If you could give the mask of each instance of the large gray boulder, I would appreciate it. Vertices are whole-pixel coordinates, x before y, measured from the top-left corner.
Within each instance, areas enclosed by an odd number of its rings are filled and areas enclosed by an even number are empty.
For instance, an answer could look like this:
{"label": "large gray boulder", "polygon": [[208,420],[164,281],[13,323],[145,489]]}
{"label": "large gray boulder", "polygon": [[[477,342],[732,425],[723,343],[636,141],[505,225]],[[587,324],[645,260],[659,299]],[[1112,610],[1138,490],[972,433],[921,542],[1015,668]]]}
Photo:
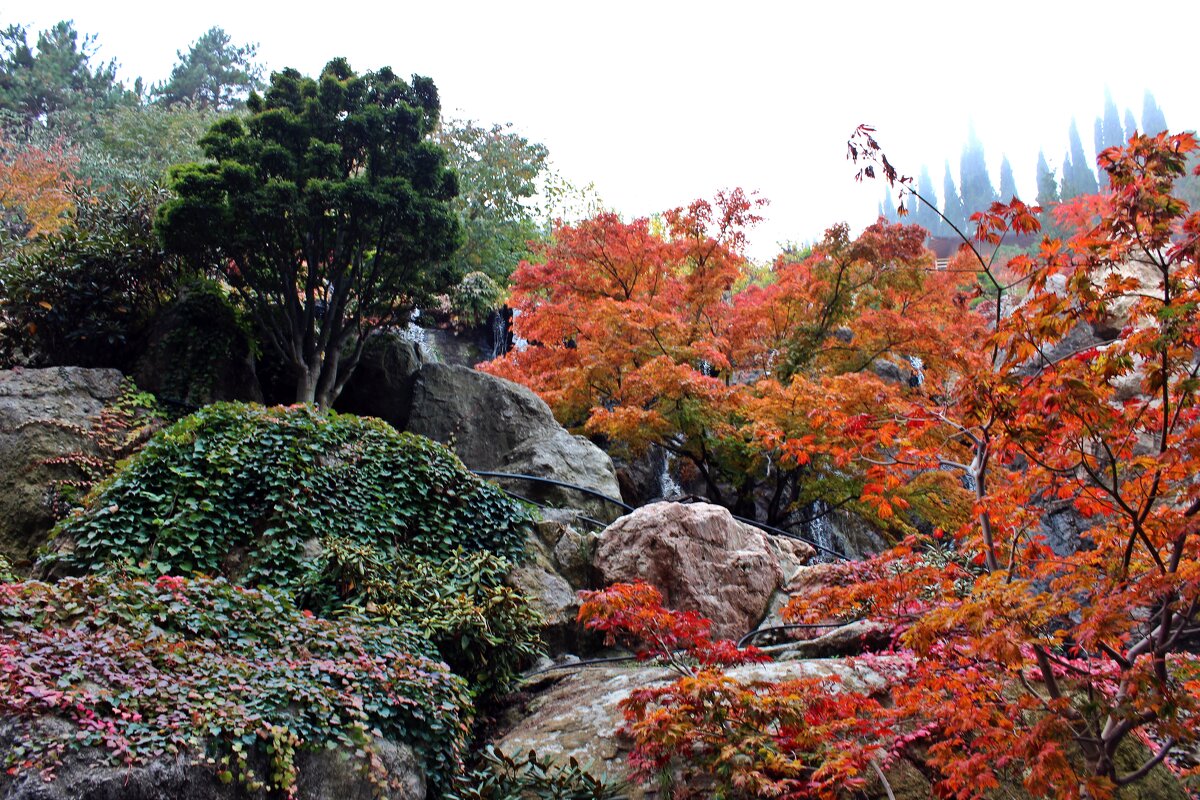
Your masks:
{"label": "large gray boulder", "polygon": [[404,430],[408,424],[416,375],[422,365],[433,360],[424,344],[398,332],[386,331],[373,334],[366,343],[358,365],[335,403],[336,411],[380,418],[399,430]]}
{"label": "large gray boulder", "polygon": [[[27,772],[15,777],[0,772],[0,800],[234,800],[265,795],[249,791],[238,781],[222,782],[215,767],[206,763],[203,755],[185,754],[152,760],[137,766],[113,765],[110,752],[96,747],[69,751],[54,771],[54,779],[48,782],[37,772]],[[414,752],[408,746],[376,738],[373,744],[378,764],[386,770],[390,780],[377,786],[359,763],[350,759],[345,752],[334,749],[298,752],[296,756],[297,779],[295,797],[299,800],[425,800],[426,782]],[[0,744],[10,748],[15,743],[13,726],[0,722]],[[260,775],[270,775],[270,765],[264,762],[251,764]],[[69,734],[70,722],[48,720],[44,725],[66,727]]]}
{"label": "large gray boulder", "polygon": [[685,504],[666,502],[647,505],[617,520],[601,533],[594,562],[604,584],[642,580],[656,587],[663,595],[665,604],[672,609],[695,611],[711,620],[713,637],[737,639],[754,628],[765,616],[772,596],[790,576],[789,571],[812,556],[812,548],[793,540],[775,541],[760,530],[736,520],[726,508],[706,503]]}
{"label": "large gray boulder", "polygon": [[[492,742],[502,751],[519,756],[532,750],[551,763],[566,764],[573,758],[595,775],[615,780],[629,779],[627,757],[631,743],[618,733],[625,722],[618,704],[636,690],[666,684],[678,676],[670,669],[655,666],[577,668],[546,673],[524,688],[530,700],[500,727]],[[841,690],[880,695],[888,689],[888,674],[904,668],[905,658],[881,655],[868,662],[862,659],[807,659],[743,666],[727,670],[727,674],[742,683],[777,682],[807,678],[831,678]],[[919,748],[910,748],[910,754],[890,762],[885,768],[888,786],[872,777],[853,795],[867,800],[925,800],[936,795],[920,765],[908,760],[917,755]],[[1159,764],[1144,779],[1121,789],[1121,800],[1187,800],[1189,795],[1166,768]],[[1119,771],[1127,773],[1143,763],[1150,754],[1144,745],[1129,740],[1118,752]],[[1033,800],[1020,784],[1005,783],[987,797]],[[624,795],[632,800],[666,797],[652,786],[630,785]]]}
{"label": "large gray boulder", "polygon": [[[628,778],[626,759],[630,743],[616,733],[624,723],[619,704],[635,690],[668,683],[679,677],[671,669],[653,666],[574,668],[546,673],[536,682],[525,687],[525,693],[532,695],[530,702],[501,727],[493,742],[503,752],[520,755],[532,750],[554,763],[566,764],[572,757],[594,774],[619,780]],[[728,669],[728,674],[741,681],[781,681],[812,677],[833,677],[849,690],[874,692],[885,689],[885,679],[869,667],[842,661],[795,661],[744,666]],[[655,795],[638,786],[630,786],[626,796],[634,800]]]}
{"label": "large gray boulder", "polygon": [[28,561],[34,550],[43,543],[53,522],[48,503],[53,480],[63,477],[62,469],[46,462],[88,446],[86,432],[99,412],[119,394],[122,375],[117,370],[58,367],[43,369],[19,369],[0,371],[0,552],[19,564]]}
{"label": "large gray boulder", "polygon": [[[554,418],[547,404],[524,386],[462,366],[426,362],[415,374],[407,430],[449,445],[470,469],[530,475],[578,485],[612,498],[621,498],[611,458],[585,437],[570,435]],[[573,507],[584,507],[599,513],[606,513],[605,505],[573,491],[514,482],[513,489],[542,501]]]}

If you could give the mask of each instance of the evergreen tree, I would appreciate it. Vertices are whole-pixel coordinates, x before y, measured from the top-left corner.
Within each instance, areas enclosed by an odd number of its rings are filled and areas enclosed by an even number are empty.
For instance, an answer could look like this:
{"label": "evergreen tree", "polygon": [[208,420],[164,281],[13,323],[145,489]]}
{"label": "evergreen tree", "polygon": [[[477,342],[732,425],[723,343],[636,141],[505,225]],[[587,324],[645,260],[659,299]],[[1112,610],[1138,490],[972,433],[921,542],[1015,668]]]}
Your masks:
{"label": "evergreen tree", "polygon": [[982,144],[978,139],[972,126],[969,132],[968,140],[962,154],[960,165],[960,192],[964,217],[969,218],[972,214],[987,210],[996,200],[997,196],[989,177]]}
{"label": "evergreen tree", "polygon": [[999,197],[1000,201],[1006,203],[1019,196],[1016,186],[1012,168],[1007,156],[1004,156],[1001,163]]}
{"label": "evergreen tree", "polygon": [[1044,151],[1039,151],[1037,170],[1037,203],[1044,208],[1059,201],[1057,181],[1054,171],[1050,169],[1044,155]]}
{"label": "evergreen tree", "polygon": [[1143,134],[1155,135],[1168,129],[1164,114],[1158,106],[1152,93],[1148,89],[1144,96],[1142,119]]}
{"label": "evergreen tree", "polygon": [[1131,111],[1127,109],[1124,116],[1124,139],[1126,142],[1138,132],[1136,121]]}
{"label": "evergreen tree", "polygon": [[1104,149],[1122,146],[1127,142],[1132,133],[1128,135],[1123,131],[1120,116],[1110,91],[1106,90],[1103,123],[1103,137]]}
{"label": "evergreen tree", "polygon": [[180,103],[190,103],[202,109],[228,110],[243,105],[250,91],[261,88],[263,68],[253,62],[256,52],[256,45],[234,46],[228,34],[223,29],[214,26],[193,43],[186,54],[177,50],[178,60],[166,82],[151,89],[156,101],[168,106]]}
{"label": "evergreen tree", "polygon": [[52,123],[51,116],[57,112],[76,109],[90,111],[137,102],[140,85],[131,93],[116,79],[117,62],[94,63],[98,48],[94,35],[80,38],[71,21],[61,21],[38,34],[35,49],[28,44],[28,31],[21,25],[12,25],[0,32],[0,109],[15,114],[28,121],[39,119]]}
{"label": "evergreen tree", "polygon": [[917,208],[912,220],[932,234],[937,231],[943,223],[937,212],[937,199],[928,167],[923,166],[918,180],[917,191],[926,202],[918,202]]}
{"label": "evergreen tree", "polygon": [[885,193],[884,200],[880,203],[879,210],[879,214],[889,222],[894,223],[898,222],[898,215],[896,206],[894,200],[890,191]]}
{"label": "evergreen tree", "polygon": [[1061,170],[1062,174],[1059,195],[1061,200],[1065,201],[1077,196],[1079,193],[1074,179],[1075,177],[1071,161],[1070,150],[1064,154]]}
{"label": "evergreen tree", "polygon": [[1070,174],[1071,193],[1063,192],[1063,200],[1082,195],[1095,194],[1098,190],[1097,180],[1083,149],[1081,139],[1076,122],[1073,118],[1069,131],[1070,153],[1070,167],[1064,162],[1064,182]]}
{"label": "evergreen tree", "polygon": [[944,190],[944,200],[943,215],[946,221],[939,227],[941,236],[953,232],[948,229],[947,224],[953,225],[960,231],[964,231],[966,220],[963,203],[954,181],[948,160],[945,165]]}
{"label": "evergreen tree", "polygon": [[[1098,116],[1094,122],[1094,144],[1095,152],[1098,154],[1105,149],[1104,140],[1104,131],[1102,118]],[[1098,185],[1101,189],[1107,187],[1107,175],[1102,169],[1098,178]]]}

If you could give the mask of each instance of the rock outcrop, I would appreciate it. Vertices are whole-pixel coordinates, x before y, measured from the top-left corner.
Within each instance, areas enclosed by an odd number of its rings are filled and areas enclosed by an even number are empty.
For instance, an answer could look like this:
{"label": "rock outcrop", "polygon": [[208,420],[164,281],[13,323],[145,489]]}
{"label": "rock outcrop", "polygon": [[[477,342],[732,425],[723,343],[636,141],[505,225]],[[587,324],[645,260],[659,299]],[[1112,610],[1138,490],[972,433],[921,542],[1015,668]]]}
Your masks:
{"label": "rock outcrop", "polygon": [[[631,744],[617,733],[624,721],[618,705],[635,690],[672,681],[677,674],[662,667],[586,668],[574,667],[547,673],[525,690],[532,695],[523,708],[512,710],[512,716],[494,738],[493,743],[505,753],[522,754],[532,750],[551,762],[566,764],[572,757],[594,774],[614,780],[628,779],[626,757]],[[888,679],[880,672],[902,667],[903,659],[879,656],[869,665],[863,661],[825,659],[786,661],[739,667],[728,670],[730,676],[742,682],[775,682],[805,678],[832,677],[843,690],[876,693],[885,691]],[[870,800],[925,800],[936,795],[923,771],[907,760],[898,760],[887,767],[888,788],[873,777],[855,796]],[[1161,764],[1142,780],[1120,790],[1122,800],[1186,800],[1188,794]],[[1130,772],[1150,755],[1141,743],[1128,742],[1117,754],[1121,772]],[[1020,785],[1006,784],[993,796],[1032,800]],[[664,796],[651,789],[631,784],[624,793],[631,800]]]}
{"label": "rock outcrop", "polygon": [[366,343],[358,365],[335,404],[336,411],[380,418],[399,430],[404,430],[408,423],[412,403],[415,375],[422,365],[433,360],[424,345],[397,332],[376,332]]}
{"label": "rock outcrop", "polygon": [[[616,733],[624,722],[618,705],[634,690],[674,680],[678,676],[668,668],[643,666],[622,668],[575,668],[547,673],[536,683],[525,688],[533,697],[495,737],[494,744],[504,752],[520,754],[536,749],[539,756],[564,764],[572,757],[594,774],[620,779],[629,775],[625,761],[629,743]],[[846,688],[867,691],[878,691],[885,687],[884,678],[868,668],[838,661],[793,661],[739,667],[729,670],[730,676],[743,681],[778,681],[808,677],[835,676]],[[630,787],[627,796],[634,800],[648,796],[638,787]]]}
{"label": "rock outcrop", "polygon": [[[612,462],[605,452],[582,436],[571,436],[554,418],[548,406],[530,390],[518,384],[464,367],[427,362],[415,373],[407,430],[449,445],[470,469],[530,475],[579,485],[611,498],[621,497]],[[568,489],[516,483],[512,488],[539,501],[577,507],[588,498]],[[589,501],[582,506],[599,514],[611,513],[611,508],[601,501]]]}
{"label": "rock outcrop", "polygon": [[776,541],[755,527],[736,521],[726,508],[706,503],[653,503],[617,520],[601,533],[594,563],[604,584],[642,580],[660,589],[667,607],[695,611],[711,620],[713,637],[737,639],[755,627],[766,613],[772,596],[791,574],[785,574],[785,562],[790,569],[813,555],[810,547],[794,540]]}
{"label": "rock outcrop", "polygon": [[87,446],[85,431],[90,428],[94,417],[119,394],[122,375],[117,370],[57,367],[44,369],[17,369],[0,372],[0,552],[19,563],[27,561],[46,536],[53,522],[47,499],[54,479],[62,477],[49,461]]}

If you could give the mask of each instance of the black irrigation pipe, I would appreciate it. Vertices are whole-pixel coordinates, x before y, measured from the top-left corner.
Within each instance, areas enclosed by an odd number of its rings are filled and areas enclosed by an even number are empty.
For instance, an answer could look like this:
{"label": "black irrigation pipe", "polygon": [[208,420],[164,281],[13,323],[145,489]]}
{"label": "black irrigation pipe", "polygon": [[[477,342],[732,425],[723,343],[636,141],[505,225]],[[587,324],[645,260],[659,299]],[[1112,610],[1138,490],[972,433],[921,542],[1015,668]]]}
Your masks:
{"label": "black irrigation pipe", "polygon": [[755,629],[746,634],[738,640],[737,645],[739,649],[759,636],[774,632],[791,630],[806,629],[814,629],[827,628],[834,629],[858,622],[862,621],[861,618],[844,623],[802,624],[788,624]]}
{"label": "black irrigation pipe", "polygon": [[[521,474],[484,471],[474,471],[475,474],[482,477],[521,480],[550,485],[574,490],[617,506],[628,512],[634,512],[635,508],[621,501],[588,488],[544,477]],[[848,560],[844,554],[801,535],[771,526],[765,523],[731,514],[735,520],[775,535],[801,541],[839,560]],[[520,500],[530,500],[527,498],[518,496]],[[586,521],[596,523],[595,519]]]}
{"label": "black irrigation pipe", "polygon": [[516,479],[545,484],[571,489],[590,496],[598,498],[623,509],[628,512],[633,512],[635,508],[621,501],[594,490],[584,487],[548,478],[521,474],[484,471],[474,471],[475,474],[482,477]]}

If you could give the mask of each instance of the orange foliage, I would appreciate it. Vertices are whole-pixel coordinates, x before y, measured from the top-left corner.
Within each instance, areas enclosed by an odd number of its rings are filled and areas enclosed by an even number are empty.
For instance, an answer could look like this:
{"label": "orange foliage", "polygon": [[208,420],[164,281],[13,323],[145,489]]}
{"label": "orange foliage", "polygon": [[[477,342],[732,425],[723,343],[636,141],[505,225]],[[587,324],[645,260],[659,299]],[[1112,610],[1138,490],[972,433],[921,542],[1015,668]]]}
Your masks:
{"label": "orange foliage", "polygon": [[73,171],[77,160],[60,144],[44,149],[28,145],[19,145],[0,139],[0,208],[19,214],[29,237],[56,231],[68,222],[74,206],[72,189],[76,182]]}

